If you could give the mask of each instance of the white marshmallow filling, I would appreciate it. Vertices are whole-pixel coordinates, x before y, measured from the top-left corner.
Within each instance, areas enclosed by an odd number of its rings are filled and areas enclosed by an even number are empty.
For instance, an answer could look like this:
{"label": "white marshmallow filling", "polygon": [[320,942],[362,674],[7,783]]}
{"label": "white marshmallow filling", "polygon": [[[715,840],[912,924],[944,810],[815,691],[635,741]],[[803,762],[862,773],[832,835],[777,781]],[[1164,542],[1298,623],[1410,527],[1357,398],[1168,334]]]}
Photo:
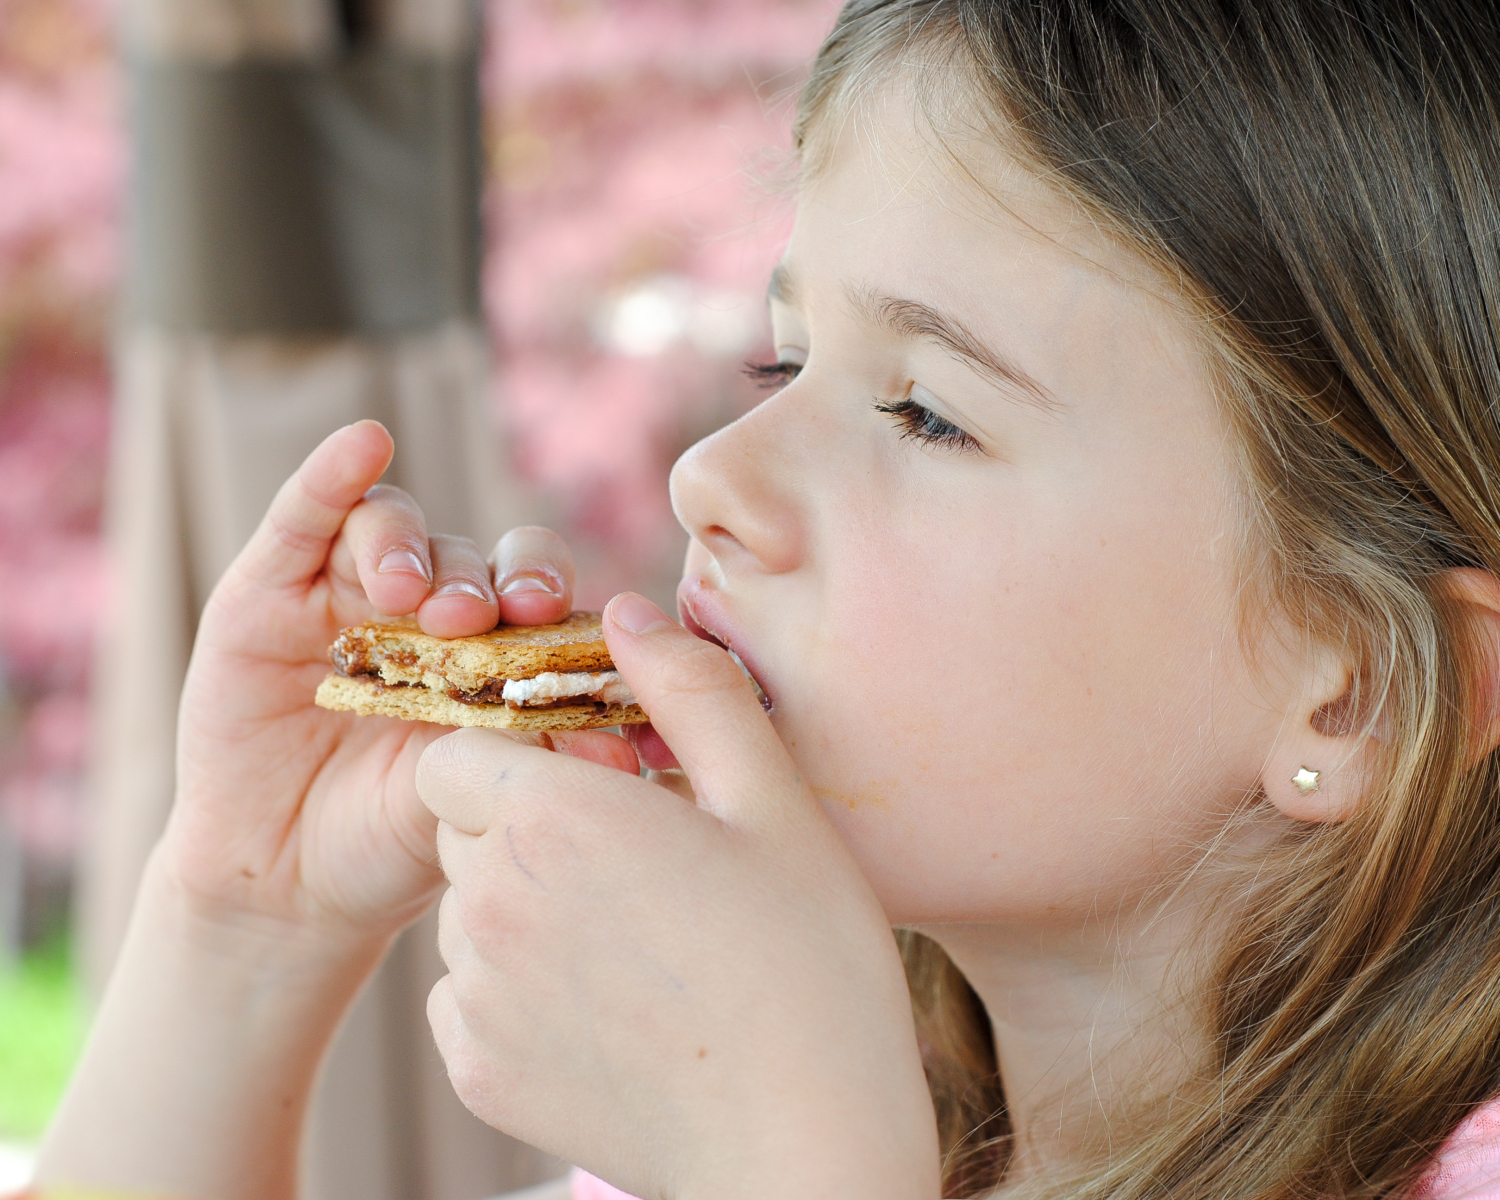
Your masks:
{"label": "white marshmallow filling", "polygon": [[531,678],[505,681],[502,693],[503,702],[514,707],[545,705],[561,700],[583,696],[608,705],[624,705],[634,703],[634,696],[617,671],[594,672],[545,672]]}

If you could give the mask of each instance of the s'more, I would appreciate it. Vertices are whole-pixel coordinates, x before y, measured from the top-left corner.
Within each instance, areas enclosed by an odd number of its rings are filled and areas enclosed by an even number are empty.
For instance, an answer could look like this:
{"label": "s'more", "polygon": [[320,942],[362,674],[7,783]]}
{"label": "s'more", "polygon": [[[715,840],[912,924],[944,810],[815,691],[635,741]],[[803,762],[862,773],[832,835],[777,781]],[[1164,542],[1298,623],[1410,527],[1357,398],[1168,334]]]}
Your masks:
{"label": "s'more", "polygon": [[333,669],[316,691],[316,703],[323,708],[447,725],[545,731],[559,731],[642,723],[648,720],[611,662],[598,612],[574,612],[559,624],[544,626],[503,626],[484,634],[445,640],[425,633],[412,618],[362,624],[342,630],[328,652]]}

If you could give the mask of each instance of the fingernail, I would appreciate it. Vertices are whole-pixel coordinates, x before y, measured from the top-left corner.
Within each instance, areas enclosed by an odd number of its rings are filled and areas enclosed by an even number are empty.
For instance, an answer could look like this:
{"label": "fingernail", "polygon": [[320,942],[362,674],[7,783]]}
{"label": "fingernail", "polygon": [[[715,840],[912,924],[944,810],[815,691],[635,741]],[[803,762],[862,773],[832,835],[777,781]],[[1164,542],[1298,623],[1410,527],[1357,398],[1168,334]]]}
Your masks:
{"label": "fingernail", "polygon": [[479,584],[463,579],[455,579],[447,582],[437,589],[434,596],[460,595],[467,595],[486,603],[493,602],[493,596]]}
{"label": "fingernail", "polygon": [[609,607],[611,618],[618,625],[628,631],[640,634],[656,632],[670,627],[674,624],[660,608],[645,597],[635,593],[624,593],[615,597]]}
{"label": "fingernail", "polygon": [[380,559],[377,570],[379,574],[396,573],[406,573],[415,575],[430,583],[431,579],[430,570],[425,562],[415,553],[408,549],[394,549],[389,551]]}
{"label": "fingernail", "polygon": [[499,595],[512,596],[531,593],[544,593],[557,596],[562,594],[562,587],[560,581],[537,575],[518,575],[508,580]]}

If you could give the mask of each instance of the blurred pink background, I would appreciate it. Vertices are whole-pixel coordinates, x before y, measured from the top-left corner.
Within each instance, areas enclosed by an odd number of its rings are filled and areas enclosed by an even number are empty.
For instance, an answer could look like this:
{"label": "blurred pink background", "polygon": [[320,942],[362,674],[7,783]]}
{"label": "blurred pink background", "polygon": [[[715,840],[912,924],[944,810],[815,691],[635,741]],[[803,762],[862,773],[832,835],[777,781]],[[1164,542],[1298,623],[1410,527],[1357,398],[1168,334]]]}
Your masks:
{"label": "blurred pink background", "polygon": [[[764,350],[763,284],[789,228],[789,204],[774,187],[786,168],[790,95],[838,7],[829,0],[488,0],[489,36],[484,68],[487,164],[485,296],[496,349],[495,412],[511,433],[514,469],[541,489],[583,552],[582,602],[596,605],[617,589],[667,580],[683,545],[666,501],[666,471],[680,450],[745,409],[756,397],[738,367]],[[110,596],[99,526],[109,432],[111,307],[121,269],[118,227],[127,166],[122,78],[111,37],[112,0],[0,0],[0,817],[43,869],[65,874],[80,830],[91,633]]]}

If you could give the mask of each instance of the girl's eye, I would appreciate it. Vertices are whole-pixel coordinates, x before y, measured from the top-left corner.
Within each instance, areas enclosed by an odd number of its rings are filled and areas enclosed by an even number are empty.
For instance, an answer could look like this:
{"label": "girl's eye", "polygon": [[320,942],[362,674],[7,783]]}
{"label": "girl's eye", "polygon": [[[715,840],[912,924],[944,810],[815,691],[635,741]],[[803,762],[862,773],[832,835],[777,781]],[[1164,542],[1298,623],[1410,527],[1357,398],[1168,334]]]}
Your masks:
{"label": "girl's eye", "polygon": [[887,403],[875,403],[876,411],[895,417],[903,437],[963,452],[983,452],[979,442],[964,430],[917,402],[909,395],[900,400]]}
{"label": "girl's eye", "polygon": [[758,387],[767,390],[784,387],[797,377],[801,369],[801,364],[790,362],[761,363],[747,362],[743,368],[744,374],[756,383]]}

